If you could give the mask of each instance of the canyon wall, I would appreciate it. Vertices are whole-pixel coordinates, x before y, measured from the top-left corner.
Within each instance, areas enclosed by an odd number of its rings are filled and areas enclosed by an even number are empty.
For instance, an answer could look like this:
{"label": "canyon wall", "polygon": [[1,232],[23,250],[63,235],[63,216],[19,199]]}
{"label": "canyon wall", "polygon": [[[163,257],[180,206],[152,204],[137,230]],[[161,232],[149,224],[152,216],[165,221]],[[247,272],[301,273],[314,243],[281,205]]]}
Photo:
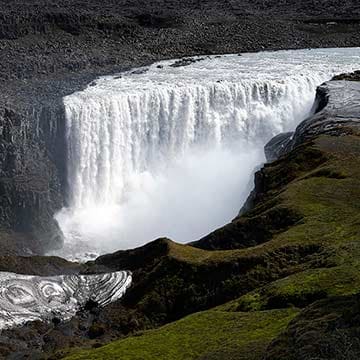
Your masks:
{"label": "canyon wall", "polygon": [[66,149],[64,145],[64,114],[61,102],[53,104],[35,104],[24,107],[18,107],[8,104],[0,108],[0,129],[1,139],[0,146],[1,150],[0,155],[0,241],[4,254],[13,252],[22,254],[41,253],[52,247],[59,247],[62,242],[62,234],[57,224],[53,218],[54,213],[62,207],[66,172],[64,162]]}

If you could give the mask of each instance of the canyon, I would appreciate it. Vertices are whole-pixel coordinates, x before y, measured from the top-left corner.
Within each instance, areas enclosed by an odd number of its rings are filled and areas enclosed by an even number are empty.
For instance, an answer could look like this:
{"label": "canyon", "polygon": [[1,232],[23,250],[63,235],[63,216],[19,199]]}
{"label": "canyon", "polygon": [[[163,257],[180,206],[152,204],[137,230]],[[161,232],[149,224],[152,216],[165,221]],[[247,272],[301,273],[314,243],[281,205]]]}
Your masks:
{"label": "canyon", "polygon": [[[59,1],[25,0],[12,2],[0,1],[0,265],[4,302],[16,308],[41,289],[39,313],[31,314],[29,323],[14,312],[0,314],[8,323],[20,321],[21,325],[1,330],[0,357],[12,359],[105,359],[297,359],[358,359],[359,309],[358,245],[359,153],[359,64],[360,6],[356,0],[282,1],[263,0],[149,1]],[[110,229],[107,221],[93,231],[98,221],[120,219],[104,211],[104,205],[119,206],[131,189],[135,206],[125,208],[127,228]],[[80,303],[59,315],[57,295],[75,281],[81,293],[68,297]],[[121,283],[119,295],[106,303],[93,296],[91,279],[103,280],[105,298]],[[165,120],[171,117],[170,107],[177,108],[177,115],[186,113],[175,132]],[[196,207],[192,184],[202,191],[203,207]],[[136,191],[138,184],[157,191],[144,193],[151,201],[144,207],[143,194]],[[181,184],[187,184],[176,197],[170,190]],[[120,156],[127,168],[126,174],[115,163]],[[206,117],[188,115],[205,109]],[[207,155],[195,148],[206,144]],[[241,146],[227,147],[235,138]],[[143,230],[146,220],[156,225]],[[227,196],[215,197],[225,188]],[[198,162],[207,170],[196,171]],[[184,212],[186,221],[177,225]],[[219,119],[226,116],[226,127]],[[170,163],[174,156],[182,161]],[[84,207],[92,212],[80,213]]]}

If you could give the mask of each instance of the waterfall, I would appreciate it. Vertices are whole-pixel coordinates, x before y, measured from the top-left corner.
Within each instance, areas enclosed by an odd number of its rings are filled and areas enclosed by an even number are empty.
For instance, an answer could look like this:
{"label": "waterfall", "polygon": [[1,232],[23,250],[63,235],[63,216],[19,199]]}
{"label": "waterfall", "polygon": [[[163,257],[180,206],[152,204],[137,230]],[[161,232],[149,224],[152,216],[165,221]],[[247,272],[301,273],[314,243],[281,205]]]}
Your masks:
{"label": "waterfall", "polygon": [[173,88],[160,88],[149,91],[140,91],[130,94],[116,94],[109,97],[106,93],[97,96],[96,100],[82,95],[68,97],[65,101],[68,122],[67,133],[69,148],[68,168],[69,172],[70,205],[75,208],[98,205],[117,203],[123,200],[133,181],[141,174],[184,155],[194,146],[218,146],[235,141],[253,144],[257,142],[261,144],[272,136],[295,125],[304,113],[310,111],[315,86],[321,79],[314,77],[286,83],[267,82],[261,83],[217,83],[206,86],[196,86]]}
{"label": "waterfall", "polygon": [[[158,236],[177,236],[175,217],[181,227],[179,242],[193,240],[229,220],[237,211],[246,195],[245,190],[254,167],[263,160],[262,147],[271,137],[281,132],[291,130],[310,113],[313,104],[316,86],[328,79],[340,68],[352,70],[359,59],[360,49],[356,50],[357,61],[353,59],[354,53],[342,48],[340,57],[337,49],[295,51],[197,58],[188,66],[176,66],[178,62],[170,61],[114,76],[99,79],[84,90],[64,98],[67,119],[68,169],[69,208],[62,211],[57,218],[71,244],[79,240],[105,250],[135,246]],[[225,187],[217,188],[216,175]],[[205,224],[198,230],[195,223],[201,221]],[[150,231],[146,230],[147,222],[153,222]],[[183,198],[192,205],[184,208]],[[203,202],[203,208],[197,206],[196,201]],[[104,245],[111,237],[111,247]],[[213,197],[214,203],[203,199]],[[216,216],[216,206],[221,209]],[[191,222],[185,225],[183,218]],[[141,232],[137,227],[146,229]]]}

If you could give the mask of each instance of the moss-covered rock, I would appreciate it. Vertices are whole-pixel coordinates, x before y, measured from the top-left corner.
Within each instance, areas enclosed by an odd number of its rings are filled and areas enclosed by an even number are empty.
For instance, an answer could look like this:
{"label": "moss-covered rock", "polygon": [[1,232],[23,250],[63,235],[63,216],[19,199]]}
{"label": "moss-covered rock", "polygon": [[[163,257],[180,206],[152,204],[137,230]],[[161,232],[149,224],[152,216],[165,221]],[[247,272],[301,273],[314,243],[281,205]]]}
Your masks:
{"label": "moss-covered rock", "polygon": [[266,351],[265,360],[307,360],[311,359],[328,360],[355,360],[360,358],[360,301],[359,294],[355,296],[333,297],[316,302],[305,309],[288,325],[287,329],[272,342]]}
{"label": "moss-covered rock", "polygon": [[328,268],[310,269],[273,282],[263,287],[248,293],[235,300],[218,307],[219,310],[226,311],[255,311],[267,309],[282,308],[294,306],[297,307],[304,307],[319,299],[342,295],[350,295],[360,293],[360,264],[353,264],[349,265],[344,265]]}

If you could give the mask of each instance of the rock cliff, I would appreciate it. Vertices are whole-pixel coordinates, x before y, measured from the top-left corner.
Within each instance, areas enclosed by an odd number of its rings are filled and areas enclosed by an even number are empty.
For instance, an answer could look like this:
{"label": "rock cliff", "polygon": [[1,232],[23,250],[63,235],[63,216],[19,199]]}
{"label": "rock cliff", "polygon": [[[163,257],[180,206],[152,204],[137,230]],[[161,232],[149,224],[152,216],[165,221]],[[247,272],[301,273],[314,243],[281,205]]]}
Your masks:
{"label": "rock cliff", "polygon": [[27,254],[42,253],[50,248],[59,247],[62,243],[62,234],[57,224],[53,218],[54,213],[62,207],[66,172],[66,148],[64,144],[65,135],[64,128],[65,124],[62,103],[56,104],[40,104],[34,103],[28,106],[19,106],[9,103],[0,108],[0,131],[1,135],[0,150],[0,240],[3,256],[10,253]]}

